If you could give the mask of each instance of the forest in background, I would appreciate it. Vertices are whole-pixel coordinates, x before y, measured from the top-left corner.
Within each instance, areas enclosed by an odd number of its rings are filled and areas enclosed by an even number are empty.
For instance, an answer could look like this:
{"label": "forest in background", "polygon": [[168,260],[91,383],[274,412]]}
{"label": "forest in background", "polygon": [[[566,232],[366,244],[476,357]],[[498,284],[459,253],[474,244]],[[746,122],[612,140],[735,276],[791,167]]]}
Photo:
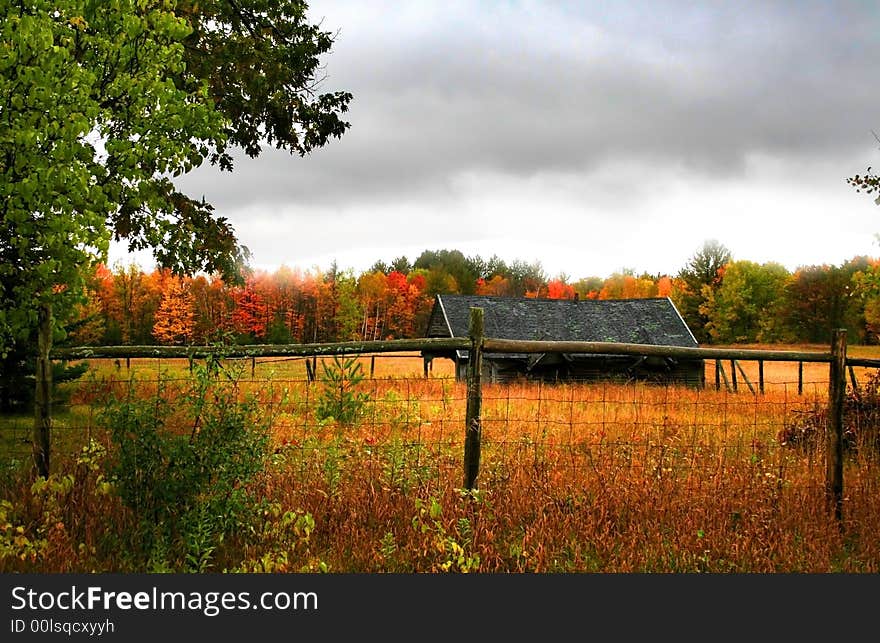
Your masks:
{"label": "forest in background", "polygon": [[135,264],[99,265],[86,278],[86,300],[77,310],[63,345],[167,345],[208,344],[220,341],[235,343],[303,343],[411,338],[423,336],[435,294],[449,293],[563,299],[610,299],[670,297],[700,343],[827,343],[833,328],[847,328],[852,343],[876,344],[880,328],[880,260],[860,255],[839,265],[806,265],[791,272],[780,264],[733,259],[729,250],[716,241],[707,241],[675,275],[636,273],[626,269],[606,277],[571,278],[563,274],[550,278],[539,263],[467,256],[457,250],[424,251],[413,263],[403,256],[388,263],[379,261],[362,273],[330,267],[305,270],[283,266],[274,271],[248,270],[241,284],[226,283],[219,274],[183,276],[166,269],[144,270]]}

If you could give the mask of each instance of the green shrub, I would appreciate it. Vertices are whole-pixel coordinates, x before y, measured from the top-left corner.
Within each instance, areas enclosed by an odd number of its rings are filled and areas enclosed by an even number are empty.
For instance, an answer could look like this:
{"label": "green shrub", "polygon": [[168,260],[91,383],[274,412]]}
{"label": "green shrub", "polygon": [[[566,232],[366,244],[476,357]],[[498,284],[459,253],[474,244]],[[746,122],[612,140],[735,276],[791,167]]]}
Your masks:
{"label": "green shrub", "polygon": [[319,420],[335,419],[340,425],[347,426],[352,425],[364,415],[369,398],[367,394],[357,390],[364,379],[362,368],[356,357],[342,357],[335,355],[330,366],[322,362],[321,388],[316,407],[316,415]]}
{"label": "green shrub", "polygon": [[232,534],[247,532],[256,518],[260,506],[250,484],[263,470],[269,454],[269,432],[271,418],[261,414],[254,399],[239,400],[240,369],[231,371],[215,358],[209,358],[204,365],[193,363],[193,381],[183,390],[169,394],[171,388],[166,377],[160,377],[158,395],[147,398],[137,397],[135,382],[130,380],[127,397],[108,402],[103,417],[112,437],[111,478],[122,501],[132,512],[135,532],[131,537],[132,566],[137,571],[169,571],[202,572],[210,569],[215,550]]}

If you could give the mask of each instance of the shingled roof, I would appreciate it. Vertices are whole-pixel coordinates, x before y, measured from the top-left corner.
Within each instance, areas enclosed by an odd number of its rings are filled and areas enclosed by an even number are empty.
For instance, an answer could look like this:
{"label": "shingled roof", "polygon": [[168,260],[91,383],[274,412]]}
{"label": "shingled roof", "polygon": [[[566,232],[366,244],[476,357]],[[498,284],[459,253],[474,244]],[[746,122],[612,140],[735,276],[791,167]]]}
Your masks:
{"label": "shingled roof", "polygon": [[657,298],[613,300],[563,300],[461,295],[437,295],[426,332],[426,337],[467,337],[471,306],[484,308],[484,336],[499,339],[574,341],[628,343],[694,347],[699,345],[669,297]]}

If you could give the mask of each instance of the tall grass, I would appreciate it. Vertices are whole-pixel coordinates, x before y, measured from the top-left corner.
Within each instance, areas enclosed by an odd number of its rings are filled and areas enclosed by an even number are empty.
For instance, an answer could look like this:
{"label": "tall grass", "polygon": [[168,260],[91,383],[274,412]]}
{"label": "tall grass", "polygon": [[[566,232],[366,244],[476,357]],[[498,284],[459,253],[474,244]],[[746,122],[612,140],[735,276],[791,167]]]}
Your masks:
{"label": "tall grass", "polygon": [[[763,395],[636,384],[591,383],[486,385],[484,389],[482,458],[477,490],[462,491],[465,386],[438,372],[429,378],[380,376],[359,382],[367,400],[354,426],[316,413],[321,383],[309,383],[286,363],[256,366],[254,379],[237,383],[238,394],[256,396],[263,413],[274,417],[269,463],[248,489],[266,502],[262,513],[245,529],[226,537],[213,553],[213,571],[448,572],[880,572],[880,513],[877,453],[848,454],[845,466],[844,524],[838,526],[825,506],[823,447],[807,452],[782,446],[778,437],[786,425],[826,402],[821,385],[798,396],[793,386],[773,386]],[[0,571],[138,571],[119,568],[118,547],[125,543],[134,519],[107,479],[104,457],[113,448],[91,410],[122,386],[111,380],[112,370],[80,384],[72,399],[82,435],[89,435],[101,446],[60,459],[54,479],[39,488],[24,471],[4,481],[0,509]],[[154,380],[144,379],[138,394],[148,399],[159,394]],[[185,383],[189,373],[183,367],[172,375]]]}

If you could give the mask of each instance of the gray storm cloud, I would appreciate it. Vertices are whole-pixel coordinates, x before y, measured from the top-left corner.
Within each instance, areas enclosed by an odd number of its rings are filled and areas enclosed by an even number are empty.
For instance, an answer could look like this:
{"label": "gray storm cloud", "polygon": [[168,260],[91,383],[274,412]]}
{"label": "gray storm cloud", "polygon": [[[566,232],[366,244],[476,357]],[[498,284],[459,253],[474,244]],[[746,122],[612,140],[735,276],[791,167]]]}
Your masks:
{"label": "gray storm cloud", "polygon": [[203,169],[186,178],[181,186],[227,209],[254,203],[280,203],[332,207],[410,198],[455,200],[455,178],[463,173],[484,172],[520,178],[555,172],[590,176],[609,163],[646,162],[718,179],[740,175],[750,154],[761,154],[796,164],[864,150],[872,127],[880,127],[873,73],[880,49],[878,12],[871,3],[754,2],[694,4],[681,2],[613,3],[604,8],[580,8],[581,3],[352,3],[314,2],[309,12],[330,31],[340,30],[333,53],[326,61],[326,90],[352,90],[351,130],[341,139],[303,159],[269,149],[259,160],[240,159],[232,177]]}

